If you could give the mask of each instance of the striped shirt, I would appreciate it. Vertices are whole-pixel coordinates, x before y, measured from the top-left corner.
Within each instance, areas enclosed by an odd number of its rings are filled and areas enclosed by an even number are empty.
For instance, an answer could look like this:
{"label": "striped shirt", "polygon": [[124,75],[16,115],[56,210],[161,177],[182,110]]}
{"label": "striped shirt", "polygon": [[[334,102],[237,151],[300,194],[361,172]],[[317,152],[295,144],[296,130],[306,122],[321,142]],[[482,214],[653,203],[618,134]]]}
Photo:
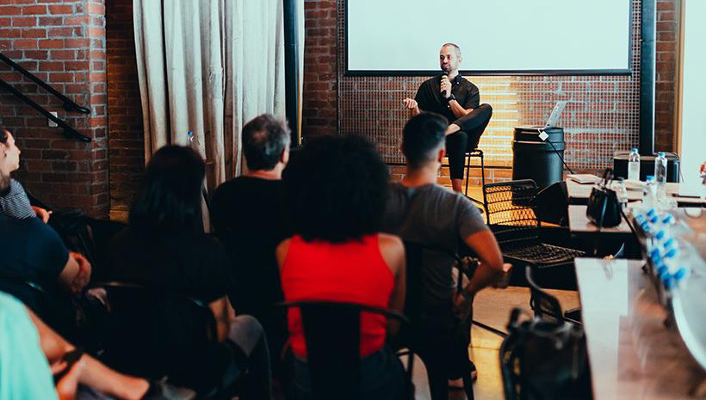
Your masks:
{"label": "striped shirt", "polygon": [[36,217],[36,213],[32,208],[30,204],[29,199],[21,184],[12,178],[7,189],[0,192],[0,213],[13,218],[22,219]]}

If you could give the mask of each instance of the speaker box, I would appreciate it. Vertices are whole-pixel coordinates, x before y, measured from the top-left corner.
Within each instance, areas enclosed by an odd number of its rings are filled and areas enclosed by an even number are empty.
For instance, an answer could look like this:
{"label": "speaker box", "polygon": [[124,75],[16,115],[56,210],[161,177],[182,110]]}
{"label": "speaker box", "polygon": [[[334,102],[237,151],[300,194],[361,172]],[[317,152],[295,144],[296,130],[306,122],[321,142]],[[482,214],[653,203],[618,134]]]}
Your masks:
{"label": "speaker box", "polygon": [[[617,177],[627,178],[629,156],[629,152],[616,152],[614,155],[613,164],[614,176]],[[679,182],[680,159],[675,153],[666,153],[667,163],[667,182]],[[640,155],[640,180],[645,182],[647,175],[654,175],[654,164],[656,156],[644,156]]]}

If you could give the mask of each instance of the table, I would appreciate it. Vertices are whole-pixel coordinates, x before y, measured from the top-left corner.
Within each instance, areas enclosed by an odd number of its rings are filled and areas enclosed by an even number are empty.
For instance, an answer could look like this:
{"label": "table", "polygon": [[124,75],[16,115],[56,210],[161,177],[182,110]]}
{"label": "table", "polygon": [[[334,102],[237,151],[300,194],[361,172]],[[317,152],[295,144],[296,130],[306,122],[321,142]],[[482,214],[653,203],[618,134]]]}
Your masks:
{"label": "table", "polygon": [[621,222],[618,226],[609,228],[602,228],[600,229],[590,221],[586,215],[587,205],[569,205],[568,213],[569,219],[569,229],[572,234],[589,234],[596,233],[619,234],[632,234],[629,224],[625,219],[621,217]]}
{"label": "table", "polygon": [[[568,178],[566,182],[569,201],[570,204],[586,204],[594,184],[580,184]],[[676,198],[679,206],[702,206],[706,205],[706,200],[703,196],[699,198],[693,197],[682,197],[676,196],[681,188],[686,187],[685,184],[679,183],[667,182],[665,185],[667,195]],[[628,190],[628,201],[633,201],[642,200],[643,194],[641,190]]]}
{"label": "table", "polygon": [[595,399],[681,399],[696,396],[706,396],[706,373],[694,360],[684,345],[676,329],[663,326],[667,314],[659,302],[653,285],[641,268],[643,261],[576,258],[575,265],[592,378],[592,385]]}

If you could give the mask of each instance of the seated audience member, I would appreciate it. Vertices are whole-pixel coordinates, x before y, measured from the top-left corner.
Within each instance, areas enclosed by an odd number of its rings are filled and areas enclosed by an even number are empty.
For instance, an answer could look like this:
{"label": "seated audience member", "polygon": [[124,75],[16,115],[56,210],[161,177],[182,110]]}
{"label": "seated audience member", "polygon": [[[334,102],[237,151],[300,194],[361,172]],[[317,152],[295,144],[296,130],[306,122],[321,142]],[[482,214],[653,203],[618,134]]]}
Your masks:
{"label": "seated audience member", "polygon": [[[227,255],[224,248],[218,240],[201,232],[201,188],[205,173],[205,164],[199,155],[190,148],[177,146],[164,146],[153,155],[147,167],[144,180],[130,211],[128,228],[116,235],[112,244],[113,280],[136,283],[160,291],[191,297],[212,305],[212,310],[227,302],[225,295],[231,284]],[[204,395],[220,385],[227,373],[238,375],[248,369],[245,385],[247,391],[239,393],[242,399],[270,399],[269,356],[265,336],[257,320],[250,316],[238,316],[230,325],[226,314],[218,312],[216,318],[228,337],[206,348],[177,345],[189,341],[188,332],[196,328],[186,314],[176,323],[184,328],[175,330],[172,336],[164,337],[162,344],[166,354],[174,357],[174,361],[167,363],[169,370],[164,372],[173,384],[191,388]],[[234,371],[228,368],[234,361],[237,366]],[[145,332],[146,338],[157,333]],[[165,315],[175,310],[164,310]]]}
{"label": "seated audience member", "polygon": [[[21,398],[42,399],[58,398],[65,399],[74,398],[79,384],[83,387],[78,390],[87,396],[79,394],[77,398],[105,398],[101,395],[124,399],[185,399],[194,397],[192,391],[174,388],[162,382],[149,382],[144,379],[121,374],[105,366],[90,356],[83,353],[56,333],[30,310],[25,308],[18,300],[4,292],[0,292],[0,370],[5,372],[0,376],[0,398],[7,399]],[[54,390],[52,379],[52,373],[58,381]],[[100,395],[90,391],[97,391]]]}
{"label": "seated audience member", "polygon": [[12,134],[0,125],[0,213],[12,217],[20,219],[28,218],[39,217],[46,223],[48,221],[50,213],[42,208],[31,206],[29,199],[20,183],[11,178],[10,174],[19,168],[19,157],[21,152],[17,146],[14,138]]}
{"label": "seated audience member", "polygon": [[281,178],[289,157],[290,133],[285,121],[279,120],[268,114],[264,114],[247,123],[243,128],[242,143],[248,170],[245,174],[220,185],[213,195],[212,204],[212,222],[216,234],[228,250],[230,257],[233,286],[228,295],[236,314],[247,314],[255,316],[265,329],[275,369],[278,363],[280,352],[286,339],[286,321],[284,312],[275,310],[272,305],[283,300],[274,249],[284,239],[291,235],[285,208],[284,191]]}
{"label": "seated audience member", "polygon": [[[295,235],[277,246],[277,258],[280,270],[283,293],[286,301],[317,300],[357,303],[400,311],[403,307],[405,286],[405,268],[404,247],[399,238],[378,232],[385,203],[388,170],[373,146],[362,138],[354,136],[344,137],[326,136],[312,140],[305,145],[294,169],[289,172],[285,181]],[[361,318],[361,399],[399,399],[406,387],[403,367],[392,351],[384,345],[386,336],[386,320],[382,316],[363,314]],[[289,337],[293,354],[291,376],[288,390],[291,398],[304,399],[311,398],[304,334],[299,310],[290,308],[288,316]]]}
{"label": "seated audience member", "polygon": [[13,294],[34,310],[55,329],[72,340],[76,340],[77,336],[75,321],[76,317],[70,295],[77,296],[88,283],[91,275],[91,266],[87,259],[78,253],[69,252],[56,232],[37,218],[20,184],[10,178],[10,174],[18,168],[20,151],[17,147],[13,137],[7,130],[0,128],[0,208],[0,253],[3,259],[0,263],[0,288]]}
{"label": "seated audience member", "polygon": [[428,371],[432,399],[446,399],[448,395],[447,378],[455,379],[475,370],[467,355],[468,340],[459,345],[455,339],[459,329],[464,329],[470,336],[470,321],[465,321],[465,327],[454,317],[454,307],[459,314],[471,307],[473,298],[477,292],[502,276],[503,258],[494,236],[486,226],[477,208],[463,194],[449,191],[436,183],[444,154],[444,134],[448,124],[444,117],[431,113],[423,113],[410,119],[404,128],[402,150],[407,162],[406,174],[400,182],[390,184],[387,206],[382,225],[382,231],[399,235],[404,240],[444,248],[456,253],[459,238],[478,255],[481,263],[462,293],[455,293],[452,275],[453,257],[438,253],[429,255],[423,264],[420,321],[423,341],[416,348]]}

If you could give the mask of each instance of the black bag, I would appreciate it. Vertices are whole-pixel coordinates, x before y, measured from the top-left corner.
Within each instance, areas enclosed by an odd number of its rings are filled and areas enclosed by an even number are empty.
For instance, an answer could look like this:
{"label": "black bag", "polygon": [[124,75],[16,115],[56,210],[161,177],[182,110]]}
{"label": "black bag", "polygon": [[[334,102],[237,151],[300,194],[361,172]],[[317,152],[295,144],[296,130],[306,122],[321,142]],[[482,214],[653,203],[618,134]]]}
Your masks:
{"label": "black bag", "polygon": [[597,186],[593,188],[589,198],[586,214],[589,220],[594,224],[600,228],[605,227],[614,227],[619,225],[621,221],[621,206],[615,191],[610,188],[613,176],[612,169],[607,168],[604,173],[603,179]]}
{"label": "black bag", "polygon": [[520,321],[521,314],[529,314],[521,309],[517,308],[512,311],[508,327],[509,336],[503,341],[500,350],[500,362],[506,399],[592,399],[589,367],[586,349],[585,336],[582,327],[566,321],[553,322],[536,317]]}

